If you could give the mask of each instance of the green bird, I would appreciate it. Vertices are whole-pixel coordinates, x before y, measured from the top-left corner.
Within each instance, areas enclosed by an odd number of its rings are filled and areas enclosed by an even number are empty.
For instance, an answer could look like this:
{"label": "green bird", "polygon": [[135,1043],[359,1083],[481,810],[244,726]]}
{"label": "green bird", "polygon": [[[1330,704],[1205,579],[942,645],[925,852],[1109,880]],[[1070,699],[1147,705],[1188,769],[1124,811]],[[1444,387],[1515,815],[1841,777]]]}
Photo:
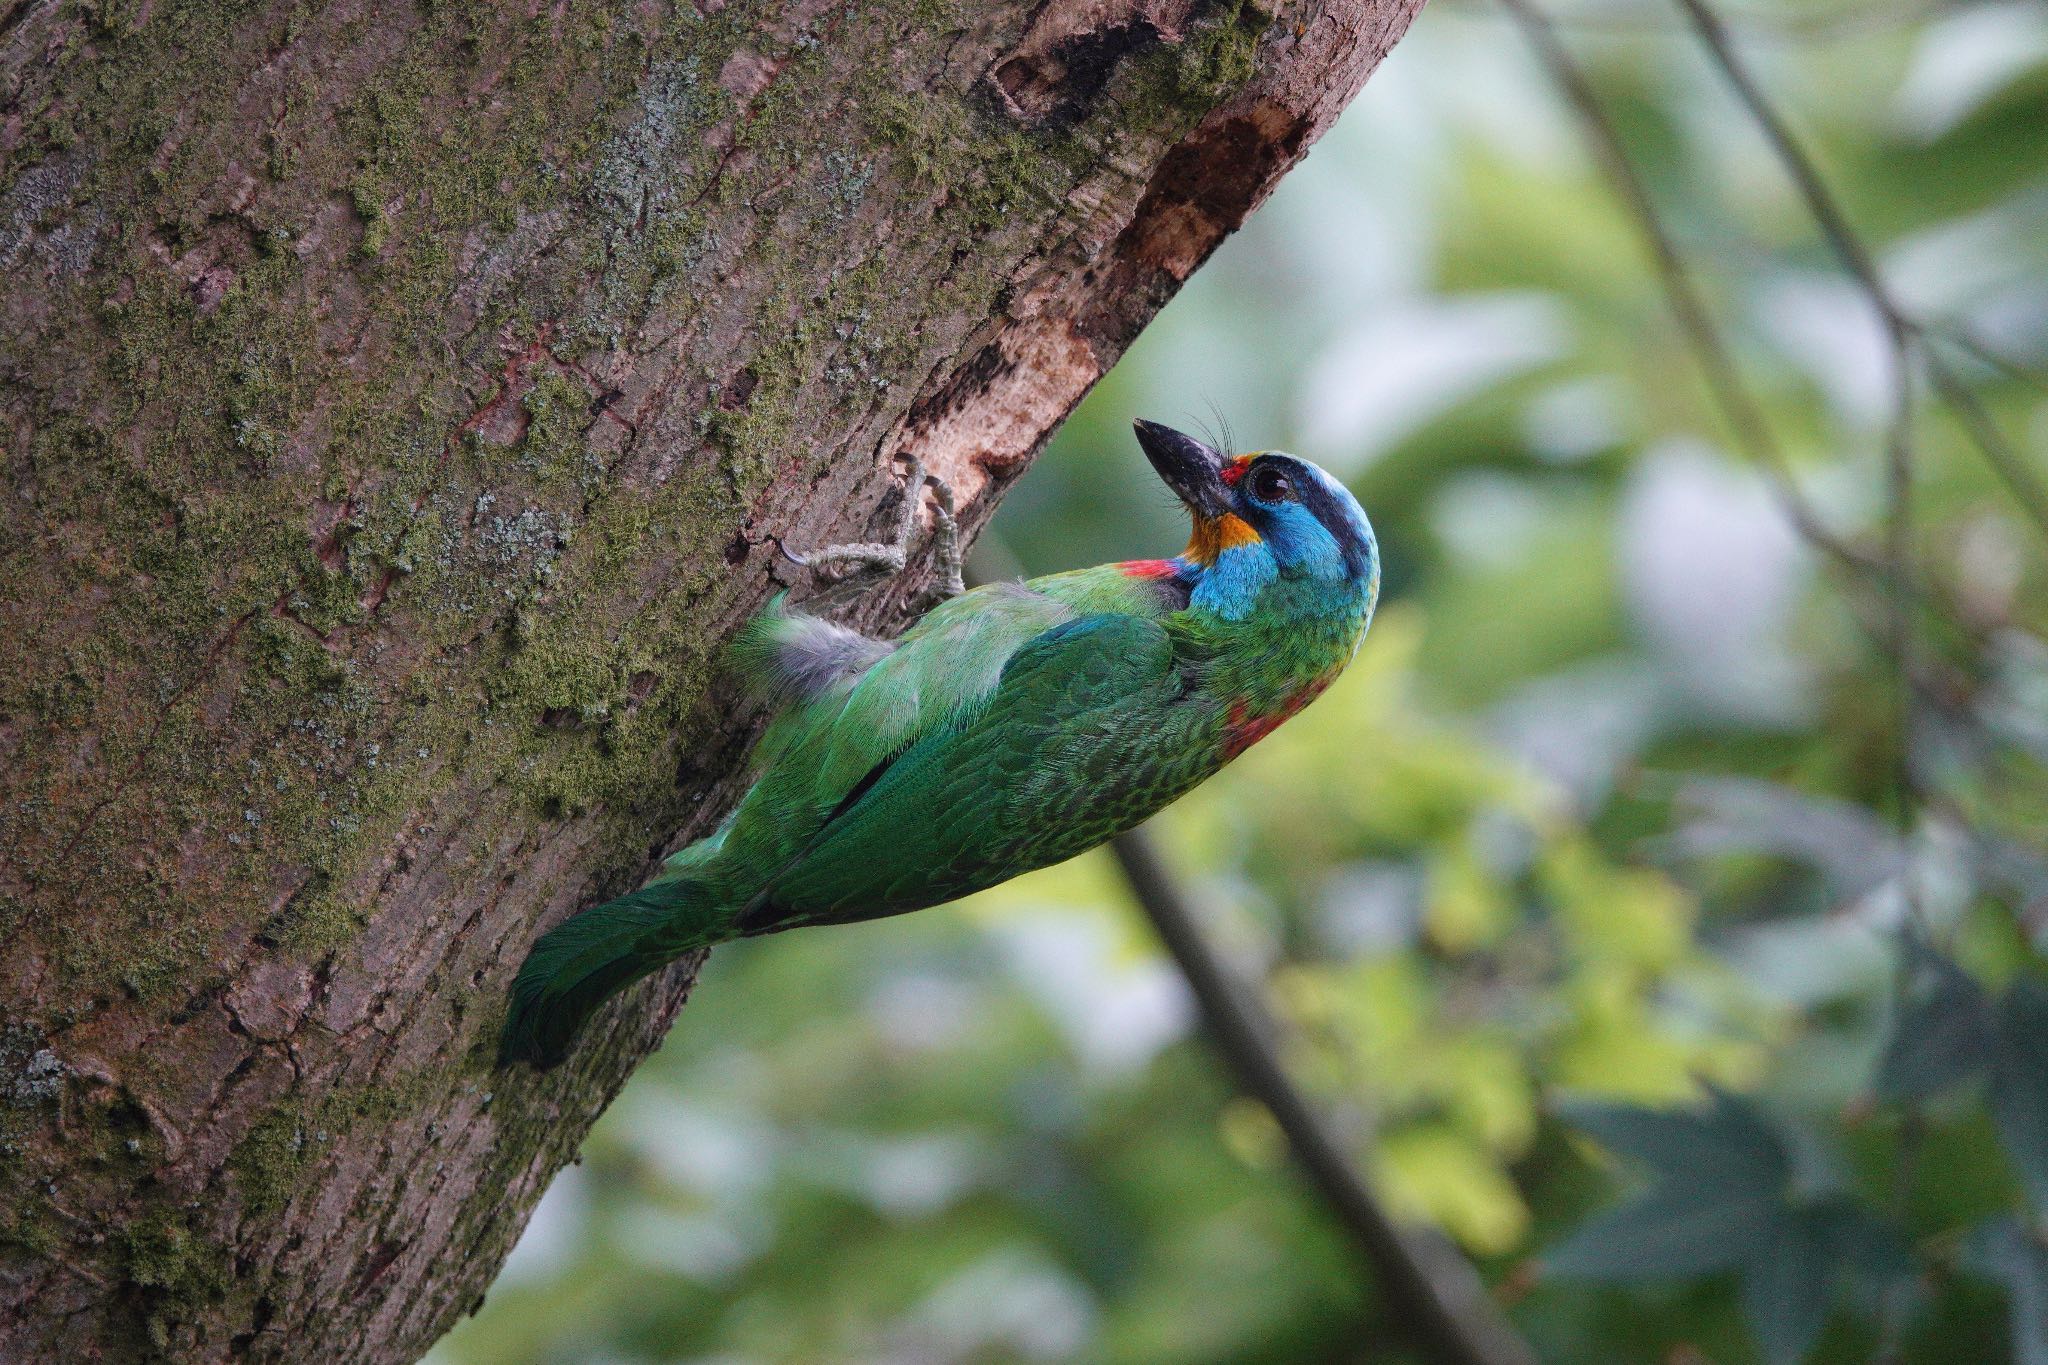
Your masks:
{"label": "green bird", "polygon": [[1371,619],[1380,580],[1376,538],[1358,502],[1334,477],[1279,451],[1228,457],[1177,430],[1139,420],[1137,441],[1194,520],[1190,543],[1176,558],[1132,561],[977,588],[940,603],[895,641],[878,640],[776,602],[742,634],[737,654],[751,682],[782,707],[754,753],[755,782],[716,832],[674,854],[644,887],[575,916],[539,939],[515,979],[504,1054],[548,1066],[560,1060],[585,1020],[610,996],[694,948],[806,925],[851,923],[937,905],[1069,858],[1132,828],[1212,774],[1322,693],[1355,654]]}

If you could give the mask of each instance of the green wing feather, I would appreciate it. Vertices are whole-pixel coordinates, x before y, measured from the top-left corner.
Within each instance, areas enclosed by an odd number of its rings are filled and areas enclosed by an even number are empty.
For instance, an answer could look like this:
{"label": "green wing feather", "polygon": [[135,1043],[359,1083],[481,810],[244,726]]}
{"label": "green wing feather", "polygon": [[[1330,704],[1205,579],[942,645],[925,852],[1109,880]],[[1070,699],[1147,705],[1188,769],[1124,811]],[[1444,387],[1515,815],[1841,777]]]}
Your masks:
{"label": "green wing feather", "polygon": [[977,589],[936,607],[875,662],[789,707],[773,726],[760,747],[760,775],[729,822],[717,862],[722,883],[741,904],[753,898],[768,881],[806,850],[875,769],[898,757],[927,736],[948,732],[987,706],[1012,656],[1032,639],[1073,616],[1073,609],[1055,598],[1012,584]]}
{"label": "green wing feather", "polygon": [[802,853],[760,890],[739,927],[754,934],[801,923],[846,922],[942,902],[1073,855],[1132,825],[1200,777],[1181,782],[1163,767],[1203,767],[1160,762],[1175,746],[1161,734],[1184,728],[1173,715],[1186,690],[1168,633],[1158,622],[1137,616],[1098,614],[1075,618],[1043,632],[1014,653],[984,705],[949,728],[927,734],[870,775],[866,789],[827,822]]}

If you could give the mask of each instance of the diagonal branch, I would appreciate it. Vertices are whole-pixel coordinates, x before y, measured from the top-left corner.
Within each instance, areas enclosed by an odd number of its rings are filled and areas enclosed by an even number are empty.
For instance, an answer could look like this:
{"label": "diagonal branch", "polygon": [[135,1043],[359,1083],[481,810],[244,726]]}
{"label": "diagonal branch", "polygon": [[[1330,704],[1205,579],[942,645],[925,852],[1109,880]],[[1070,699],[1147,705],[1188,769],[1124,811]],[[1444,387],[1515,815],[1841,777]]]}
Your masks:
{"label": "diagonal branch", "polygon": [[[1734,51],[1728,29],[1707,0],[1676,0],[1691,22],[1694,31],[1785,170],[1839,263],[1855,279],[1898,342],[1924,339],[1925,329],[1903,308],[1882,277],[1874,259],[1809,154]],[[1924,346],[1932,385],[1955,412],[1972,441],[2028,517],[2048,536],[2048,490],[1984,409],[1976,394],[1930,346]]]}
{"label": "diagonal branch", "polygon": [[[1729,8],[1726,19],[1756,40],[1781,44],[1822,43],[1901,28],[1926,21],[1954,4],[1956,0],[1915,0],[1911,3],[1864,3],[1860,0],[1834,8],[1786,15],[1754,7]],[[1676,25],[1663,15],[1596,5],[1553,11],[1552,20],[1570,31],[1603,34],[1658,34],[1671,32]],[[1437,6],[1443,12],[1470,18],[1484,17],[1484,12],[1453,1]]]}
{"label": "diagonal branch", "polygon": [[1554,20],[1525,0],[1500,0],[1581,121],[1598,164],[1629,211],[1643,237],[1671,311],[1688,340],[1711,398],[1745,453],[1771,481],[1785,511],[1803,537],[1846,568],[1862,576],[1882,576],[1884,566],[1828,529],[1798,487],[1788,460],[1761,405],[1745,383],[1733,350],[1718,326],[1684,256],[1585,73],[1559,38]]}
{"label": "diagonal branch", "polygon": [[1244,1090],[1265,1106],[1282,1130],[1305,1176],[1373,1267],[1383,1297],[1427,1359],[1442,1365],[1535,1365],[1536,1356],[1503,1315],[1472,1265],[1440,1233],[1397,1226],[1319,1115],[1289,1077],[1278,1055],[1277,1026],[1251,987],[1237,979],[1203,935],[1184,889],[1178,885],[1143,830],[1118,836],[1111,849],[1135,897],[1189,983],[1210,1039]]}

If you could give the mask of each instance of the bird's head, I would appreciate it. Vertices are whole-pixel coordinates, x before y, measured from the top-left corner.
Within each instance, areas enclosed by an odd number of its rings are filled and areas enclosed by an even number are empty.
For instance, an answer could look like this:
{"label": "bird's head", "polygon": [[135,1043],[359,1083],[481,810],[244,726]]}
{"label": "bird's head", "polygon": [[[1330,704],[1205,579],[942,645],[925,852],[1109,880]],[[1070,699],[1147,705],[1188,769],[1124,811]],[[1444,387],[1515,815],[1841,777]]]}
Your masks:
{"label": "bird's head", "polygon": [[1159,424],[1141,420],[1134,423],[1138,440],[1159,475],[1187,507],[1194,523],[1191,540],[1177,562],[1196,580],[1196,594],[1227,616],[1243,615],[1266,584],[1286,580],[1305,580],[1360,597],[1369,606],[1379,587],[1379,556],[1374,532],[1362,508],[1344,485],[1311,463],[1288,454],[1269,451],[1229,457],[1193,437]]}

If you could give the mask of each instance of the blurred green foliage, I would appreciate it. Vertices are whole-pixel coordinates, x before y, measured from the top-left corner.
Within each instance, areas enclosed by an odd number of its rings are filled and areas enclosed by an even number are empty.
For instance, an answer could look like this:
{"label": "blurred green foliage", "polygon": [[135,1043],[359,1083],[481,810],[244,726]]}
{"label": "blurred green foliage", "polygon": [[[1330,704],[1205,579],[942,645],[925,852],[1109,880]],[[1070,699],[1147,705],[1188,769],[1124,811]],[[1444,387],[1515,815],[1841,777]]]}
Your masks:
{"label": "blurred green foliage", "polygon": [[[1426,12],[1350,114],[1100,385],[1004,507],[998,532],[1033,571],[1172,551],[1182,527],[1127,438],[1132,415],[1187,425],[1225,414],[1247,446],[1292,448],[1346,476],[1378,524],[1388,597],[1356,666],[1322,701],[1154,824],[1173,863],[1222,912],[1210,931],[1290,1024],[1289,1065],[1402,1214],[1438,1223],[1479,1260],[1546,1361],[2048,1361],[2048,854],[2048,546],[1946,412],[1923,401],[1911,425],[1915,611],[1910,786],[1900,782],[1901,723],[1881,579],[1844,571],[1800,541],[1708,402],[1629,220],[1598,176],[1574,119],[1497,11],[1445,0]],[[1404,1359],[1351,1250],[1292,1175],[1272,1119],[1232,1091],[1193,1029],[1189,1003],[1104,856],[1090,855],[947,910],[721,948],[665,1050],[642,1070],[555,1189],[483,1312],[436,1352],[457,1362],[1237,1362]],[[2041,478],[2048,459],[2048,13],[2028,2],[1820,8],[1752,0],[1731,18],[1745,54],[1815,148],[1891,282]],[[1840,537],[1881,549],[1892,395],[1882,330],[1820,248],[1788,184],[1665,6],[1615,0],[1566,27],[1710,295],[1815,507]]]}

